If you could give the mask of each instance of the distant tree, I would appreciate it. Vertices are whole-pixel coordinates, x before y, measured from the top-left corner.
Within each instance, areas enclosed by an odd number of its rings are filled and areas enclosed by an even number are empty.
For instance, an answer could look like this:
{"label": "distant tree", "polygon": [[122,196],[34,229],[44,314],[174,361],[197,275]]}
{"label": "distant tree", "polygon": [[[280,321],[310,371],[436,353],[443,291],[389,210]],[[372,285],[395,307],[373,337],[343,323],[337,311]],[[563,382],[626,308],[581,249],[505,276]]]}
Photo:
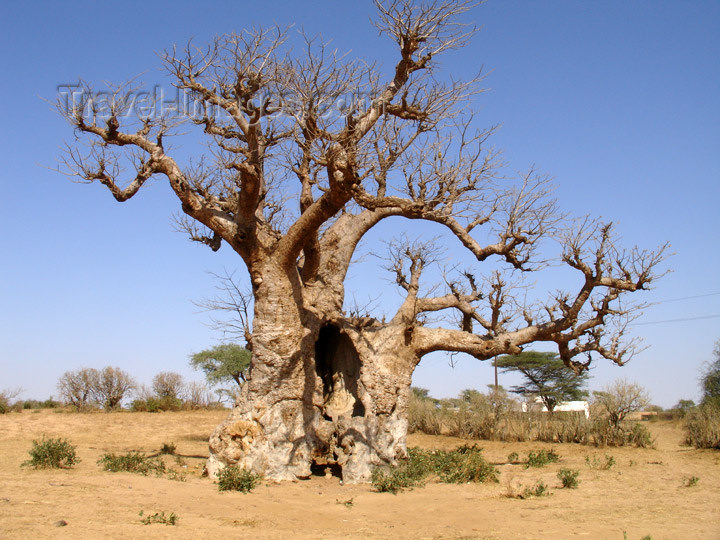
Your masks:
{"label": "distant tree", "polygon": [[125,397],[138,386],[130,375],[119,368],[115,368],[108,366],[99,372],[92,390],[94,398],[106,410],[111,410],[117,408]]}
{"label": "distant tree", "polygon": [[210,393],[207,386],[199,382],[194,381],[187,384],[185,388],[186,400],[186,406],[187,406],[193,409],[200,409],[208,407],[212,401]]}
{"label": "distant tree", "polygon": [[568,368],[558,354],[549,352],[526,351],[519,354],[502,356],[497,359],[497,365],[504,372],[516,372],[522,374],[526,383],[511,387],[510,392],[527,397],[538,396],[551,414],[559,402],[584,399],[589,393],[581,388],[587,384],[588,372],[584,371],[578,374]]}
{"label": "distant tree", "polygon": [[414,397],[421,400],[426,400],[437,401],[430,396],[428,389],[420,387],[411,386],[411,391]]}
{"label": "distant tree", "polygon": [[11,408],[11,401],[16,398],[19,394],[23,392],[23,388],[18,388],[14,389],[6,389],[0,390],[0,414],[4,414],[8,412]]}
{"label": "distant tree", "polygon": [[166,399],[179,400],[183,392],[185,385],[182,375],[175,372],[160,372],[152,379],[152,389],[156,396],[161,399]]}
{"label": "distant tree", "polygon": [[95,389],[97,388],[100,375],[97,369],[91,368],[82,368],[77,370],[65,372],[59,379],[57,386],[61,399],[70,405],[78,409],[87,408],[95,401]]}
{"label": "distant tree", "polygon": [[720,406],[720,340],[716,341],[713,353],[714,358],[707,366],[701,378],[701,384],[703,396],[702,403],[714,403]]}
{"label": "distant tree", "polygon": [[233,381],[240,387],[245,382],[252,355],[250,351],[236,344],[227,343],[190,355],[190,365],[194,368],[203,371],[210,385],[215,385]]}
{"label": "distant tree", "polygon": [[673,409],[683,411],[687,411],[697,406],[693,400],[682,399],[678,401],[678,402],[673,408]]}
{"label": "distant tree", "polygon": [[649,396],[646,390],[642,387],[634,383],[629,383],[624,380],[618,380],[607,386],[601,391],[594,392],[596,403],[600,405],[608,414],[610,423],[617,428],[622,421],[626,418],[629,413],[641,410],[648,406],[650,402]]}

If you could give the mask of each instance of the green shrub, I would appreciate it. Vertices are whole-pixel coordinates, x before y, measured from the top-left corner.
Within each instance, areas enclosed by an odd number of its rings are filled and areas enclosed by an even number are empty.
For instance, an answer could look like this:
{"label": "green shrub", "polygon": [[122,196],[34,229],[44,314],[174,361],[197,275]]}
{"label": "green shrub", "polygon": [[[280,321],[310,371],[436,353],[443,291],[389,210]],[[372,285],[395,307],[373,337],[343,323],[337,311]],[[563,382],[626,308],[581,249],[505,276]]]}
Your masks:
{"label": "green shrub", "polygon": [[156,458],[149,458],[137,452],[130,452],[124,455],[117,455],[113,453],[105,454],[99,459],[97,463],[102,466],[103,470],[111,472],[130,472],[145,475],[152,473],[160,476],[167,471],[162,461]]}
{"label": "green shrub", "polygon": [[372,480],[373,486],[380,492],[390,492],[394,494],[407,488],[422,484],[429,476],[434,475],[440,481],[445,483],[498,482],[496,469],[483,458],[481,448],[474,446],[462,446],[450,451],[440,450],[424,450],[417,448],[408,448],[408,459],[398,467],[392,468],[378,468],[373,471]]}
{"label": "green shrub", "polygon": [[430,453],[429,455],[433,470],[441,482],[448,483],[460,483],[498,481],[496,469],[484,459],[481,448],[474,446],[463,446],[451,451],[438,450]]}
{"label": "green shrub", "polygon": [[526,488],[518,498],[526,499],[532,497],[538,497],[549,496],[550,492],[548,487],[543,481],[539,481],[531,488]]}
{"label": "green shrub", "polygon": [[42,468],[69,468],[81,461],[77,458],[75,447],[69,443],[66,439],[44,439],[40,442],[33,440],[33,446],[29,452],[31,459],[23,463],[23,465],[31,466],[37,469]]}
{"label": "green shrub", "polygon": [[148,525],[156,523],[168,525],[176,525],[179,519],[179,517],[173,512],[167,515],[163,512],[157,513],[143,517],[144,513],[141,509],[139,516],[142,518],[141,521],[144,525]]}
{"label": "green shrub", "polygon": [[559,456],[554,449],[547,450],[543,450],[536,452],[531,451],[528,455],[527,463],[525,468],[534,467],[538,468],[543,467],[547,464],[552,463],[559,461]]}
{"label": "green shrub", "polygon": [[519,454],[517,452],[513,452],[509,454],[508,453],[507,459],[508,463],[513,463],[517,462],[519,458]]}
{"label": "green shrub", "polygon": [[388,492],[396,494],[404,489],[415,486],[422,483],[424,476],[419,477],[415,475],[406,467],[401,467],[395,468],[377,468],[373,470],[371,480],[372,484],[378,492]]}
{"label": "green shrub", "polygon": [[720,403],[713,400],[709,400],[696,409],[688,413],[685,425],[685,443],[696,448],[720,449]]}
{"label": "green shrub", "polygon": [[154,413],[164,411],[180,411],[183,407],[183,401],[178,398],[170,396],[164,397],[149,397],[145,399],[139,399],[132,401],[130,409],[134,412],[149,412]]}
{"label": "green shrub", "polygon": [[219,491],[240,491],[244,493],[248,493],[257,486],[263,476],[236,466],[228,466],[221,470],[218,476],[217,482]]}
{"label": "green shrub", "polygon": [[574,489],[578,487],[579,483],[578,478],[579,474],[579,470],[573,470],[565,468],[561,468],[557,475],[558,478],[561,482],[563,488],[569,488]]}

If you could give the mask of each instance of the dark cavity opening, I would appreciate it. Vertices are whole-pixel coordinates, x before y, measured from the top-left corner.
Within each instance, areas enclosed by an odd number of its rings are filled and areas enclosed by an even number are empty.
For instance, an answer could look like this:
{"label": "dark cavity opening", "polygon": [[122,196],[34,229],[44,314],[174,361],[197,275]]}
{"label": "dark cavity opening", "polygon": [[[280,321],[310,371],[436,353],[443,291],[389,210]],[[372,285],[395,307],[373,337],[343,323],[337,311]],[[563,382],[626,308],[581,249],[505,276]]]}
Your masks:
{"label": "dark cavity opening", "polygon": [[344,388],[354,399],[352,410],[352,417],[362,417],[366,414],[364,406],[358,397],[358,381],[360,374],[360,358],[358,353],[349,337],[341,332],[339,328],[333,325],[327,325],[321,328],[315,347],[315,364],[317,373],[323,384],[323,394],[326,404],[334,400],[342,403],[341,396],[333,394],[338,394],[338,390]]}
{"label": "dark cavity opening", "polygon": [[328,477],[330,476],[340,478],[342,478],[342,470],[341,466],[336,463],[329,462],[321,463],[314,461],[311,465],[311,475],[314,476]]}

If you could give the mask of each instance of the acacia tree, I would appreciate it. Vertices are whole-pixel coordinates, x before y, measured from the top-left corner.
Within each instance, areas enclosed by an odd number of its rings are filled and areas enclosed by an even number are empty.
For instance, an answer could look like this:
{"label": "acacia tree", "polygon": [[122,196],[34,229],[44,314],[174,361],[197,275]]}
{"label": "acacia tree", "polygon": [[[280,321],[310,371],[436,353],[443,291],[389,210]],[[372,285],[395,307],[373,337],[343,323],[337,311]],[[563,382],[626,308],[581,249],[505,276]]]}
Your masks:
{"label": "acacia tree", "polygon": [[247,371],[251,361],[251,352],[237,344],[231,343],[223,343],[212,348],[190,355],[190,364],[193,368],[202,370],[205,374],[209,385],[215,385],[232,381],[240,388],[246,380]]}
{"label": "acacia tree", "polygon": [[524,396],[536,396],[540,398],[548,411],[552,414],[557,404],[563,401],[578,400],[588,396],[588,392],[582,389],[587,383],[589,373],[585,370],[579,373],[567,369],[565,364],[556,353],[529,351],[525,351],[519,354],[503,356],[497,359],[497,365],[505,372],[517,372],[523,375],[525,380],[524,384],[513,386],[509,391]]}
{"label": "acacia tree", "polygon": [[[191,238],[217,251],[223,244],[241,256],[252,287],[252,321],[248,323],[247,344],[253,355],[249,377],[232,412],[210,437],[209,474],[234,463],[278,480],[308,477],[313,460],[319,457],[341,465],[344,480],[367,481],[374,465],[393,464],[406,455],[407,407],[412,373],[422,356],[441,350],[466,353],[481,360],[502,354],[516,354],[533,341],[554,342],[565,365],[581,371],[591,359],[578,360],[579,355],[595,354],[620,364],[632,355],[634,343],[620,339],[633,307],[619,300],[628,293],[647,288],[664,251],[621,250],[615,245],[612,226],[587,219],[574,223],[564,221],[549,197],[547,179],[531,170],[516,181],[504,180],[499,155],[484,144],[493,129],[477,131],[468,107],[480,81],[443,82],[435,66],[445,52],[463,47],[475,30],[463,22],[474,4],[463,0],[448,0],[423,4],[405,0],[376,1],[375,25],[393,43],[395,63],[390,71],[334,53],[317,40],[305,38],[300,53],[289,48],[289,33],[279,28],[219,36],[204,50],[191,45],[166,51],[161,57],[175,85],[191,99],[192,110],[132,117],[137,92],[129,86],[116,88],[101,101],[86,82],[73,96],[73,104],[60,109],[87,147],[70,146],[65,162],[82,181],[101,183],[121,203],[136,195],[152,176],[165,178],[182,206],[178,224]],[[389,266],[405,300],[386,320],[344,311],[346,275],[362,238],[390,217],[429,221],[452,237],[479,265],[457,276],[447,273],[444,291],[421,289],[421,273],[433,260],[433,249],[426,241],[392,243]],[[530,305],[514,297],[508,274],[541,269],[546,256],[536,251],[543,237],[561,242],[560,262],[578,272],[578,289],[552,294],[543,305]],[[182,124],[197,126],[211,146],[187,167],[166,143]],[[430,314],[457,313],[457,326],[428,323]],[[123,155],[134,171],[127,179],[121,175]],[[509,269],[482,273],[483,262]],[[347,106],[337,109],[339,99],[361,95],[367,99],[343,99]]]}

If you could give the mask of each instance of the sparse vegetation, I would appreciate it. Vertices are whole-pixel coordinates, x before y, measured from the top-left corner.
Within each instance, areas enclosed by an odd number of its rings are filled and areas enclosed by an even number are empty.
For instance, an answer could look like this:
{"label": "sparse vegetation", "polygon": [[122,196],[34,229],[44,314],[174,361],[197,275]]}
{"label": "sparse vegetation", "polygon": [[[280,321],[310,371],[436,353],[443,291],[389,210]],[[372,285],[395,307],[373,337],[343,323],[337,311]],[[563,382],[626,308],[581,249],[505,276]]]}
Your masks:
{"label": "sparse vegetation", "polygon": [[685,425],[685,441],[687,445],[699,448],[720,449],[720,402],[709,401],[688,414]]}
{"label": "sparse vegetation", "polygon": [[545,483],[541,481],[537,481],[535,485],[530,488],[526,488],[523,493],[523,498],[538,497],[548,496],[551,494],[548,487]]}
{"label": "sparse vegetation", "polygon": [[542,481],[538,481],[531,487],[525,487],[521,486],[517,489],[513,488],[511,484],[508,484],[506,492],[504,496],[508,498],[524,499],[547,496],[551,495],[548,486]]}
{"label": "sparse vegetation", "polygon": [[597,455],[593,455],[592,460],[589,455],[585,457],[586,464],[592,469],[607,470],[613,467],[616,463],[615,458],[611,455],[606,454],[603,460],[599,459]]}
{"label": "sparse vegetation", "polygon": [[173,442],[167,443],[168,442],[164,443],[163,443],[159,451],[160,455],[174,455],[176,451],[176,446]]}
{"label": "sparse vegetation", "polygon": [[14,407],[11,401],[17,397],[22,391],[22,389],[18,388],[16,389],[6,389],[0,390],[0,414],[5,414],[11,411]]}
{"label": "sparse vegetation", "polygon": [[30,456],[29,460],[23,463],[24,466],[30,466],[37,469],[52,468],[69,468],[74,466],[80,461],[76,454],[76,448],[68,440],[59,438],[55,439],[47,439],[43,438],[42,441],[32,441],[33,446],[29,452]]}
{"label": "sparse vegetation", "polygon": [[141,518],[141,522],[145,525],[156,524],[162,524],[174,526],[178,523],[179,517],[173,512],[166,515],[164,511],[162,512],[146,515],[144,515],[144,511],[141,510],[139,514]]}
{"label": "sparse vegetation", "polygon": [[579,475],[579,470],[568,469],[566,468],[561,468],[557,475],[558,478],[561,482],[563,488],[574,489],[578,487],[579,483],[578,477]]}
{"label": "sparse vegetation", "polygon": [[697,485],[699,481],[699,477],[693,475],[693,476],[690,477],[686,479],[684,483],[685,487],[693,487]]}
{"label": "sparse vegetation", "polygon": [[422,432],[432,435],[442,434],[461,437],[509,442],[534,441],[552,443],[574,443],[598,446],[622,446],[653,447],[654,441],[646,425],[624,421],[615,426],[600,405],[595,406],[591,418],[587,418],[581,413],[555,412],[551,418],[547,413],[521,412],[519,404],[513,400],[501,389],[484,394],[475,390],[464,390],[457,399],[434,400],[424,389],[413,389],[410,399],[408,417],[410,432]]}
{"label": "sparse vegetation", "polygon": [[43,401],[36,400],[34,399],[24,400],[16,404],[24,410],[54,409],[57,409],[63,406],[62,402],[55,400],[51,397]]}
{"label": "sparse vegetation", "polygon": [[244,493],[248,493],[257,486],[262,478],[262,475],[257,474],[237,466],[228,466],[221,470],[218,476],[217,483],[219,491],[239,491]]}
{"label": "sparse vegetation", "polygon": [[152,473],[157,476],[161,476],[166,472],[166,468],[163,462],[156,458],[147,457],[138,452],[130,452],[123,455],[117,455],[113,453],[105,454],[98,460],[98,464],[105,470],[111,472],[130,472],[145,475]]}
{"label": "sparse vegetation", "polygon": [[519,458],[519,454],[517,452],[513,452],[507,455],[507,462],[512,464],[517,462]]}
{"label": "sparse vegetation", "polygon": [[380,492],[390,492],[395,494],[404,489],[423,484],[429,477],[434,476],[439,481],[445,483],[498,482],[497,470],[483,458],[481,447],[473,446],[460,446],[453,450],[423,450],[419,448],[408,448],[408,460],[397,468],[378,468],[373,471],[372,484]]}
{"label": "sparse vegetation", "polygon": [[554,449],[547,450],[543,449],[536,452],[532,450],[528,455],[526,464],[526,468],[534,467],[536,468],[540,468],[550,463],[554,463],[559,461],[559,456]]}
{"label": "sparse vegetation", "polygon": [[713,351],[714,360],[705,367],[701,377],[701,386],[703,397],[701,405],[688,413],[685,426],[686,435],[685,440],[686,444],[698,448],[720,449],[720,340],[718,340]]}

